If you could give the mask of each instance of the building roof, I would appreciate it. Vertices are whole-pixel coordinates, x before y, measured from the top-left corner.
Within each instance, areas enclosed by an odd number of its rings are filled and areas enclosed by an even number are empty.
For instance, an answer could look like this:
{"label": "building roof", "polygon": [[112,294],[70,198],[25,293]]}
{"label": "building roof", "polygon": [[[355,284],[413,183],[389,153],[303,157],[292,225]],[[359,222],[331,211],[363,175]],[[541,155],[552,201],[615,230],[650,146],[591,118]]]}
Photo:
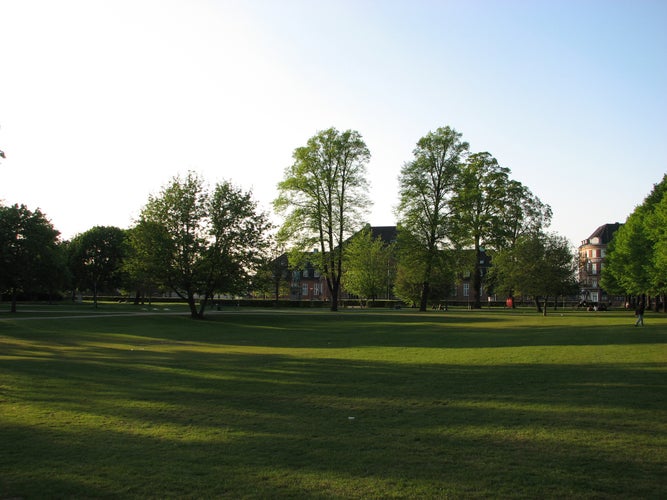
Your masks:
{"label": "building roof", "polygon": [[383,242],[388,244],[396,241],[397,235],[397,226],[371,226],[371,235],[373,239],[380,237]]}
{"label": "building roof", "polygon": [[608,244],[611,240],[613,235],[619,228],[622,224],[617,222],[615,223],[609,223],[599,226],[589,237],[589,238],[583,241],[582,244],[589,244],[594,238],[598,239],[599,244]]}

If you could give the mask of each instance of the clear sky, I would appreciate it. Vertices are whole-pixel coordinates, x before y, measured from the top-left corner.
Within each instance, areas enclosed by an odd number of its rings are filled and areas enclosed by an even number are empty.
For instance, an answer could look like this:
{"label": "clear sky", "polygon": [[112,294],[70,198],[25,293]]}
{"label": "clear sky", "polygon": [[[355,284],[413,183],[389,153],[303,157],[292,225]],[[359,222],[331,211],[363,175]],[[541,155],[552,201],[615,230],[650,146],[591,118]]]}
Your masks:
{"label": "clear sky", "polygon": [[66,239],[97,225],[130,227],[151,193],[156,194],[174,175],[194,169],[212,183],[225,179],[251,191],[268,211],[286,167],[292,163],[292,152],[318,131],[330,127],[359,130],[372,152],[368,168],[374,204],[367,220],[375,225],[394,225],[398,174],[421,136],[446,124],[458,130],[474,151],[488,151],[555,211],[551,228],[578,244],[604,222],[623,222],[667,171],[667,0],[351,0],[58,0],[0,0],[0,147],[8,157],[0,160],[0,200],[41,208]]}

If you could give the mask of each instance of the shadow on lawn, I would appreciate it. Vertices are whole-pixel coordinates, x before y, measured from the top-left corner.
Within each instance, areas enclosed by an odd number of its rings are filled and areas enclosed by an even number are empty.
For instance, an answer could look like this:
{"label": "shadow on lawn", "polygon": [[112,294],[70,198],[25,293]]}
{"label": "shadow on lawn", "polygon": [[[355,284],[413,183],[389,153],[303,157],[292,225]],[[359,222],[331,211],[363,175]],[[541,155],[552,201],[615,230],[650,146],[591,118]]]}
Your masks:
{"label": "shadow on lawn", "polygon": [[662,365],[532,365],[510,366],[432,365],[306,358],[276,354],[134,351],[82,349],[65,355],[31,356],[10,348],[2,354],[18,358],[3,360],[0,371],[11,382],[2,389],[0,426],[3,439],[1,497],[273,497],[539,497],[660,497],[665,495],[665,379]]}
{"label": "shadow on lawn", "polygon": [[543,321],[541,317],[530,317],[520,323],[513,316],[499,314],[486,317],[472,315],[427,316],[416,322],[415,316],[396,316],[388,319],[386,315],[373,316],[349,315],[333,316],[328,320],[310,318],[306,316],[291,318],[245,315],[241,317],[215,317],[211,319],[212,340],[230,345],[301,348],[340,348],[373,346],[382,347],[484,348],[534,346],[623,345],[654,343],[667,344],[667,324],[663,322],[641,329],[634,328],[633,323],[623,318],[607,324],[588,324],[574,326],[570,323],[561,322],[560,317]]}

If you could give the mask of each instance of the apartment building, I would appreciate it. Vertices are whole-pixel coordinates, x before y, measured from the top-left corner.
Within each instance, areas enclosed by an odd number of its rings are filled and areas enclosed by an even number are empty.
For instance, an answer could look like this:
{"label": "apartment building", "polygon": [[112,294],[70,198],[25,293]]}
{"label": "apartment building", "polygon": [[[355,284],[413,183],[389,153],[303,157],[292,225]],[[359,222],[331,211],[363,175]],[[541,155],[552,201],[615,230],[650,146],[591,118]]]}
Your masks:
{"label": "apartment building", "polygon": [[600,286],[600,277],[603,271],[607,247],[614,234],[622,224],[617,222],[605,224],[597,228],[587,239],[583,240],[579,248],[579,280],[581,288],[581,300],[591,303],[608,303],[612,300]]}

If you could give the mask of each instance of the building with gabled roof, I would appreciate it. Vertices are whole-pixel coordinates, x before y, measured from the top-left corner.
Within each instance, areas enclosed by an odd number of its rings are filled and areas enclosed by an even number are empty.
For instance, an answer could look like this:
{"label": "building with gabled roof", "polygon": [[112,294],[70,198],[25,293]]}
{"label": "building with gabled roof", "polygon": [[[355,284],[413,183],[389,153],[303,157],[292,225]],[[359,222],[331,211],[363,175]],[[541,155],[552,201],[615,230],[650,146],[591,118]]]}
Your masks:
{"label": "building with gabled roof", "polygon": [[579,248],[579,279],[581,290],[581,300],[587,302],[595,304],[610,302],[610,298],[600,285],[600,277],[603,271],[607,247],[614,234],[623,225],[617,222],[604,224],[598,227],[587,239],[583,240]]}
{"label": "building with gabled roof", "polygon": [[[291,269],[290,292],[288,297],[283,297],[291,300],[306,301],[330,301],[330,295],[325,279],[311,261],[306,261],[298,269]],[[440,301],[436,301],[436,305],[444,303],[468,304],[472,299],[471,271],[458,271],[456,280],[451,287],[451,293]],[[388,245],[396,242],[398,234],[397,226],[370,226],[372,239],[380,238],[382,242]],[[381,300],[396,300],[393,291],[393,282],[388,271],[386,292],[377,297]],[[481,264],[484,275],[490,266],[490,257],[483,251]],[[498,299],[494,294],[491,298],[487,289],[483,287],[481,300],[490,302]],[[348,300],[353,299],[342,284],[340,294],[340,300]]]}

